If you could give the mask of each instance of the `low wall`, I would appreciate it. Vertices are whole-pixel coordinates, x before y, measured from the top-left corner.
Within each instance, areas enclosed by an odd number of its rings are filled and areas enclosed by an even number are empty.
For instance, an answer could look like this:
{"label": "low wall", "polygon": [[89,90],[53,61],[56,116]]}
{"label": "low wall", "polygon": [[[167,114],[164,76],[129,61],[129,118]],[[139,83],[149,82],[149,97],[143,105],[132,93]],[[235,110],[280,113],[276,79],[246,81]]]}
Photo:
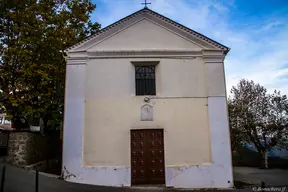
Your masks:
{"label": "low wall", "polygon": [[37,163],[23,167],[27,170],[38,170],[38,171],[52,174],[57,175],[61,175],[61,159],[59,158],[56,158],[52,159],[41,161]]}
{"label": "low wall", "polygon": [[60,136],[59,132],[55,132],[47,134],[48,135],[43,136],[38,132],[16,132],[12,131],[14,132],[9,132],[8,147],[7,158],[7,162],[19,166],[24,166],[36,163],[44,160],[51,159],[55,157],[60,156]]}

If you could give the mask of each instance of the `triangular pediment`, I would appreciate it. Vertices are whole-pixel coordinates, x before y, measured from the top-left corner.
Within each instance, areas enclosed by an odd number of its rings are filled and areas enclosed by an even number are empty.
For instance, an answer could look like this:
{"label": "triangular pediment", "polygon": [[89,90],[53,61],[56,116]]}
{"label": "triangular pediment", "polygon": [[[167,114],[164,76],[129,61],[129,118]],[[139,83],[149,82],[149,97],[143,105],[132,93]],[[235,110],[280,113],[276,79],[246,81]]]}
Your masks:
{"label": "triangular pediment", "polygon": [[142,19],[142,20],[125,29],[110,37],[101,42],[96,43],[88,49],[89,51],[110,50],[119,50],[123,49],[127,50],[152,49],[183,49],[199,49],[206,48],[201,45],[198,45],[187,39],[182,37],[177,34],[162,27],[146,19]]}
{"label": "triangular pediment", "polygon": [[78,52],[89,51],[89,52],[106,50],[141,50],[146,49],[150,50],[155,49],[192,49],[196,50],[203,49],[212,49],[223,50],[224,52],[228,52],[229,48],[214,41],[165,17],[148,9],[143,9],[107,27],[103,29],[98,33],[67,49],[66,52]]}

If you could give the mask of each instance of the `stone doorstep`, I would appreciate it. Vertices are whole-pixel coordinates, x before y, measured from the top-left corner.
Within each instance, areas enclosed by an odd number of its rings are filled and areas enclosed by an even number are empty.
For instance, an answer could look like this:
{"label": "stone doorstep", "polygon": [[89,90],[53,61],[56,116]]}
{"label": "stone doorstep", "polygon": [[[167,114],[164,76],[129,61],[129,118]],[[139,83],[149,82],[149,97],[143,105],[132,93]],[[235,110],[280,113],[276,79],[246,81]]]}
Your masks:
{"label": "stone doorstep", "polygon": [[131,189],[148,190],[170,190],[193,191],[197,192],[198,191],[234,191],[237,189],[233,188],[179,188],[167,187],[164,185],[140,185],[138,186],[125,187]]}
{"label": "stone doorstep", "polygon": [[169,188],[164,186],[166,185],[137,185],[135,186],[126,187],[124,188],[135,189],[143,189],[143,190],[147,189],[156,190],[161,190]]}

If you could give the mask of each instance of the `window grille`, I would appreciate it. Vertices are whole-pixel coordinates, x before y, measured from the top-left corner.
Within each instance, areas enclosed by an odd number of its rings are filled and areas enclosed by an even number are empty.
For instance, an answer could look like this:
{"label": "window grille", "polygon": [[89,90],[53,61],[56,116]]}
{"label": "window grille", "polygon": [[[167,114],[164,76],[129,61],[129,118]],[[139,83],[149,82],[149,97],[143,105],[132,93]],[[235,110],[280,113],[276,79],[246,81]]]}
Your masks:
{"label": "window grille", "polygon": [[156,95],[156,91],[155,76],[155,66],[153,65],[151,66],[135,66],[135,70],[136,86],[136,95]]}

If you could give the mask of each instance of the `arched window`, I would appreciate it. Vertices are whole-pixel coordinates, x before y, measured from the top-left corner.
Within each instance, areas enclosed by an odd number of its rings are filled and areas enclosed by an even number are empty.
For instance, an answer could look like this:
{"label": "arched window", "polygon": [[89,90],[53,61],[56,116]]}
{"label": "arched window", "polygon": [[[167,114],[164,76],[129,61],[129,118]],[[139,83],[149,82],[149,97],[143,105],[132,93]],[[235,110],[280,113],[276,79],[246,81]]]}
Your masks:
{"label": "arched window", "polygon": [[153,65],[151,66],[135,66],[135,70],[136,86],[136,95],[156,95],[156,91],[155,76],[155,66]]}

